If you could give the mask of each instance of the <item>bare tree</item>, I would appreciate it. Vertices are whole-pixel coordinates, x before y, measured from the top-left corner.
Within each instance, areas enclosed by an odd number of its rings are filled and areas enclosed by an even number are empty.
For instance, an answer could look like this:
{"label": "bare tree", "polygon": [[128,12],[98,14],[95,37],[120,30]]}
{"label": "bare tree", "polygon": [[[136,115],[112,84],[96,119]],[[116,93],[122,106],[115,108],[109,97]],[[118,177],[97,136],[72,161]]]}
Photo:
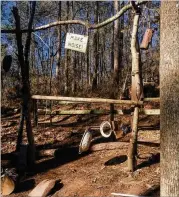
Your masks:
{"label": "bare tree", "polygon": [[[98,77],[99,58],[98,43],[98,30],[96,30],[94,31],[93,44],[94,49],[93,52],[93,56],[94,60],[93,58],[94,64],[94,73],[92,85],[92,90],[96,90],[97,89]],[[95,23],[98,23],[98,13],[99,3],[97,0],[95,3],[94,19]]]}
{"label": "bare tree", "polygon": [[[119,83],[119,66],[120,62],[119,61],[119,49],[120,51],[119,46],[119,31],[120,23],[119,19],[118,19],[114,21],[114,82],[117,86]],[[114,3],[114,9],[115,15],[119,10],[119,1],[115,0]]]}
{"label": "bare tree", "polygon": [[20,18],[18,13],[18,9],[14,6],[12,11],[15,19],[16,27],[16,36],[18,51],[18,60],[21,68],[22,84],[22,93],[23,97],[22,104],[22,111],[20,125],[18,136],[17,146],[17,150],[22,140],[22,134],[24,122],[25,119],[26,123],[26,128],[27,136],[29,144],[30,152],[29,158],[32,163],[36,162],[35,161],[35,149],[34,140],[33,136],[31,123],[30,108],[30,102],[31,98],[30,91],[29,70],[29,54],[31,39],[31,33],[30,29],[32,29],[33,19],[34,18],[36,2],[33,2],[32,5],[31,18],[30,16],[28,27],[29,31],[27,35],[24,52],[23,54],[22,36],[20,24]]}
{"label": "bare tree", "polygon": [[[58,27],[57,31],[58,35],[58,40],[57,51],[58,49],[57,56],[57,61],[56,70],[56,74],[58,82],[58,86],[59,85],[60,77],[60,72],[61,58],[61,27],[62,26]],[[61,1],[59,1],[58,4],[58,20],[61,20]]]}

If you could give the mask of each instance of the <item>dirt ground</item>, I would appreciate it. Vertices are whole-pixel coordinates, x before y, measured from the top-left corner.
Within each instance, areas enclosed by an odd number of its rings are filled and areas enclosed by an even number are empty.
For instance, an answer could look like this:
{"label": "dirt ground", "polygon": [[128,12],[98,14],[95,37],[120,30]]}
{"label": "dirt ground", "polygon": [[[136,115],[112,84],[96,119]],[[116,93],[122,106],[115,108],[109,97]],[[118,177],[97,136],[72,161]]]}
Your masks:
{"label": "dirt ground", "polygon": [[[127,170],[127,155],[128,149],[125,147],[120,149],[108,150],[104,150],[82,154],[78,154],[78,147],[86,127],[87,126],[99,126],[102,121],[109,120],[109,115],[98,116],[94,115],[75,115],[57,116],[53,117],[53,125],[49,126],[49,116],[40,116],[39,123],[37,128],[33,127],[33,131],[35,139],[36,147],[38,151],[47,149],[58,148],[54,157],[39,157],[33,170],[28,170],[24,178],[14,192],[9,196],[14,197],[27,196],[30,191],[40,182],[45,179],[54,179],[58,181],[55,187],[49,195],[54,197],[63,196],[115,196],[110,193],[135,194],[135,190],[148,188],[159,183],[160,175],[160,171],[159,164],[160,160],[159,147],[160,138],[159,123],[159,116],[144,116],[140,117],[139,132],[138,142],[139,140],[138,150],[137,169],[133,174]],[[7,115],[2,114],[1,121],[1,164],[3,168],[9,168],[17,166],[13,161],[12,153],[15,149],[17,137],[17,133],[20,116],[19,112]],[[120,138],[117,142],[129,142],[130,136],[130,132],[128,134]],[[83,106],[79,105],[77,106],[63,106],[63,109],[83,109]],[[117,141],[111,138],[109,139],[103,139],[100,143],[105,141],[106,142]],[[126,119],[124,117],[114,116],[116,120]],[[95,135],[100,135],[99,131],[98,129],[94,130]],[[28,141],[24,132],[24,144]],[[152,195],[158,196],[159,192],[158,191]],[[90,108],[92,106],[85,106],[86,108]]]}

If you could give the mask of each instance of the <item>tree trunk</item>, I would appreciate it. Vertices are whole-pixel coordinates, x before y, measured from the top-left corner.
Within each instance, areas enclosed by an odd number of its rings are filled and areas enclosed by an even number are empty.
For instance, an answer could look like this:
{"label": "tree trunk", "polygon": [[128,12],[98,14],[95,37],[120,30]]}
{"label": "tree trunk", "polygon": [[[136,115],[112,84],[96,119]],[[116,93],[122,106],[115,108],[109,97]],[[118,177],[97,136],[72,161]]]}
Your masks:
{"label": "tree trunk", "polygon": [[24,118],[23,105],[21,105],[21,109],[20,122],[18,132],[18,134],[16,146],[16,151],[19,151],[20,150],[20,146],[22,142],[23,133],[24,123]]}
{"label": "tree trunk", "polygon": [[[89,70],[90,71],[89,67],[90,67],[89,63],[90,65],[89,58],[89,52],[90,54],[89,46],[91,45],[88,45],[86,53],[86,87],[88,87],[90,83],[89,84],[90,79],[89,75],[90,77],[89,72],[90,74]],[[86,14],[88,14],[86,16],[88,22],[89,20],[89,12],[88,9]],[[85,31],[87,31],[86,34],[87,35],[89,36],[88,29]]]}
{"label": "tree trunk", "polygon": [[140,57],[138,43],[138,38],[137,34],[138,32],[138,28],[139,18],[140,16],[137,12],[135,16],[134,15],[133,29],[131,43],[132,62],[132,95],[132,100],[138,101],[139,99],[140,101],[143,96],[143,93],[141,80],[140,69]]}
{"label": "tree trunk", "polygon": [[160,79],[161,105],[160,103],[161,111],[161,173],[161,196],[169,196],[173,197],[175,196],[179,196],[179,94],[179,44],[179,9],[177,1],[161,1],[161,13],[160,48]]}
{"label": "tree trunk", "polygon": [[[139,21],[140,13],[140,9],[136,6],[135,2],[131,2],[135,10],[135,14],[133,24],[132,36],[131,43],[132,63],[132,100],[138,101],[141,100],[142,90],[141,80],[140,69],[140,57],[138,43],[138,35],[137,37]],[[132,134],[130,142],[129,150],[128,155],[128,168],[130,171],[134,171],[136,169],[136,165],[137,145],[138,125],[138,115],[139,111],[138,107],[135,107],[133,118],[132,129]]]}
{"label": "tree trunk", "polygon": [[[21,123],[19,131],[22,132],[23,126],[23,122],[24,118],[26,122],[26,127],[27,137],[29,144],[29,152],[31,153],[29,156],[29,162],[33,164],[35,161],[35,148],[33,135],[32,130],[30,112],[30,108],[31,98],[30,91],[29,72],[29,60],[28,62],[29,53],[31,38],[31,33],[30,31],[28,32],[25,46],[24,55],[23,54],[22,35],[20,25],[20,17],[18,13],[18,9],[14,6],[12,11],[15,19],[15,20],[17,32],[16,31],[16,36],[18,52],[18,60],[21,68],[22,82],[22,108],[22,115],[25,118],[21,117]],[[36,2],[33,2],[31,15],[28,26],[29,31],[32,27],[33,20],[35,12],[35,8]],[[23,140],[18,138],[19,143]],[[23,134],[19,133],[19,137],[23,136],[21,135]]]}
{"label": "tree trunk", "polygon": [[[95,91],[97,89],[97,85],[98,71],[98,65],[99,67],[98,62],[99,64],[98,57],[99,57],[98,52],[98,30],[94,30],[93,46],[94,48],[93,52],[94,62],[94,66],[92,86],[92,91]],[[99,2],[97,0],[95,3],[95,11],[94,18],[95,16],[94,20],[96,24],[98,21],[98,6]]]}
{"label": "tree trunk", "polygon": [[[57,55],[57,60],[56,71],[56,75],[58,83],[58,91],[60,87],[60,73],[61,57],[61,26],[59,26],[57,30],[58,34],[58,46],[57,44],[58,49],[56,50],[58,50]],[[59,1],[58,4],[59,8],[58,6],[58,20],[61,20],[61,1]]]}
{"label": "tree trunk", "polygon": [[[119,19],[118,19],[114,21],[114,61],[113,59],[114,63],[114,84],[115,84],[114,88],[116,89],[116,84],[118,88],[119,80],[119,38],[120,40],[119,35]],[[114,14],[116,14],[119,10],[119,4],[120,2],[116,0],[114,2]]]}
{"label": "tree trunk", "polygon": [[73,63],[74,61],[73,72],[73,84],[72,89],[73,95],[76,95],[77,89],[77,75],[76,77],[77,71],[77,53],[75,50],[74,54],[74,58]]}
{"label": "tree trunk", "polygon": [[[69,61],[70,51],[66,49],[65,50],[65,71],[64,69],[65,77],[65,88],[64,86],[65,91],[65,95],[68,95],[69,91]],[[66,4],[66,11],[67,15],[66,16],[66,20],[70,19],[69,18],[70,8],[69,1],[67,1]],[[69,27],[68,29],[68,25],[66,25],[66,32],[67,34]]]}

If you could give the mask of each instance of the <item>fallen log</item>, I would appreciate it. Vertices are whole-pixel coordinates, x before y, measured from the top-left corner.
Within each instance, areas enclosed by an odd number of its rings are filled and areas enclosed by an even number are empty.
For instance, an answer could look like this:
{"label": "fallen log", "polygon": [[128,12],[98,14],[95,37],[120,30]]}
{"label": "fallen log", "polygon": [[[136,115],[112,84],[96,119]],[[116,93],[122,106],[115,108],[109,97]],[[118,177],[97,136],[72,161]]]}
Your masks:
{"label": "fallen log", "polygon": [[[38,109],[38,114],[41,115],[46,115],[44,114],[49,115],[85,115],[92,114],[101,115],[99,114],[103,115],[106,115],[110,113],[110,111],[108,110],[65,110],[53,111],[51,112],[50,110]],[[122,114],[122,110],[121,112],[117,112],[121,114]]]}
{"label": "fallen log", "polygon": [[128,148],[129,143],[123,142],[109,142],[105,143],[95,144],[90,147],[90,151],[94,152],[94,151],[109,150],[119,149],[124,148]]}
{"label": "fallen log", "polygon": [[46,150],[41,150],[37,152],[37,155],[41,157],[50,156],[55,156],[55,152],[59,149],[48,149]]}
{"label": "fallen log", "polygon": [[38,197],[36,196],[41,197],[46,197],[54,186],[55,186],[55,182],[56,182],[55,180],[51,180],[45,179],[47,180],[44,180],[37,185],[29,194],[28,197]]}
{"label": "fallen log", "polygon": [[57,148],[53,147],[55,148],[44,150],[38,150],[36,153],[37,156],[45,157],[45,156],[49,157],[47,156],[53,157],[57,157],[55,156],[59,155],[57,156],[62,155],[64,156],[64,153],[67,154],[67,152],[69,157],[69,154],[78,154],[78,147],[74,146],[75,147],[62,147],[58,148],[60,147]]}
{"label": "fallen log", "polygon": [[[118,142],[108,142],[104,143],[94,144],[90,147],[90,151],[95,152],[95,151],[108,150],[112,150],[116,149],[127,148],[129,145],[130,141],[120,142],[120,141]],[[55,149],[56,148],[52,149],[42,150],[37,151],[37,155],[41,157],[51,157],[55,156],[56,152],[60,152],[60,151],[65,149],[63,148],[59,148]],[[161,144],[156,142],[150,141],[139,140],[138,143],[138,145],[139,147],[144,146],[155,147],[159,147],[160,145]],[[91,141],[93,142],[96,140],[94,139]],[[76,148],[75,146],[74,148]]]}
{"label": "fallen log", "polygon": [[[110,114],[110,120],[112,120],[114,115],[114,114],[121,115],[128,115],[134,111],[130,110],[112,110],[114,111],[108,110],[76,110],[60,110],[50,111],[48,108],[47,110],[43,109],[38,109],[37,111],[39,115],[86,115],[90,114],[101,115],[106,115]],[[160,115],[160,109],[139,109],[139,113],[145,115]]]}

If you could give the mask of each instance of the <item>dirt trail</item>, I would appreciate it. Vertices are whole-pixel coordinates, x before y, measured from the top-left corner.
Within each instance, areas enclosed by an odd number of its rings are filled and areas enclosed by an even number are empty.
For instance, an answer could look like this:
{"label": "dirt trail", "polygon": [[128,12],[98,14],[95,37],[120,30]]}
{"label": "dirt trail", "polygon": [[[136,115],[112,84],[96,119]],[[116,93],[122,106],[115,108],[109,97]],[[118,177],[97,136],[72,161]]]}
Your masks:
{"label": "dirt trail", "polygon": [[[79,116],[62,117],[56,117],[53,119],[54,125],[51,127],[43,122],[38,127],[33,129],[36,144],[38,144],[37,149],[45,149],[63,147],[67,147],[64,151],[59,152],[55,157],[42,158],[38,160],[36,169],[32,172],[27,172],[25,179],[13,194],[9,195],[13,197],[27,196],[31,189],[41,181],[45,179],[53,179],[60,180],[60,184],[55,189],[52,193],[53,197],[64,196],[112,196],[111,193],[116,192],[125,193],[132,192],[132,188],[137,185],[144,188],[159,182],[160,173],[159,162],[159,148],[158,144],[160,140],[160,130],[139,130],[139,141],[145,141],[150,142],[147,146],[139,145],[138,151],[139,149],[138,169],[132,174],[127,171],[127,149],[123,148],[114,150],[104,150],[82,155],[78,155],[78,146],[86,126],[87,125],[98,125],[104,120],[108,119],[110,116],[92,117],[82,117],[79,122]],[[8,153],[14,152],[17,135],[17,131],[19,119],[17,115],[16,116],[2,118],[1,145],[2,143],[2,167],[10,167]],[[144,119],[143,123],[147,124],[153,121],[158,121],[156,117],[152,119]],[[130,133],[118,141],[129,141]],[[76,147],[75,149],[68,149],[68,147]],[[40,120],[41,122],[44,118],[43,116]],[[24,141],[26,141],[26,136],[24,136]],[[69,126],[72,123],[77,123]],[[13,124],[9,123],[13,121]]]}

